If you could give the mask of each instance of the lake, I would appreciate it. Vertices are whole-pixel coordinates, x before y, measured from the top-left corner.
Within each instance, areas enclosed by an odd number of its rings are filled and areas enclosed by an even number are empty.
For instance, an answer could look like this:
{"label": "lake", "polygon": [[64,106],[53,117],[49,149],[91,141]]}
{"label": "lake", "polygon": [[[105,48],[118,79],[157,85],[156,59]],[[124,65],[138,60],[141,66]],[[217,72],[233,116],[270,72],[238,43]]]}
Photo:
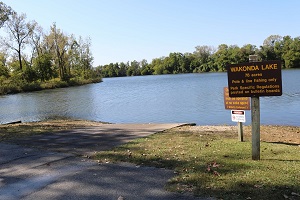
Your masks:
{"label": "lake", "polygon": [[[46,119],[63,118],[82,119],[115,123],[169,123],[180,122],[197,123],[197,125],[232,125],[237,123],[231,121],[230,110],[225,110],[223,99],[223,89],[227,84],[227,73],[203,73],[201,74],[185,74],[111,78],[104,78],[102,83],[93,84],[76,87],[49,90],[11,95],[0,96],[0,106],[1,112],[0,119],[0,123],[4,123],[21,120],[25,122],[38,121]],[[260,97],[261,111],[261,124],[293,125],[300,126],[300,70],[282,70],[283,96],[273,97]],[[250,124],[251,120],[250,111],[246,111],[246,124]]]}

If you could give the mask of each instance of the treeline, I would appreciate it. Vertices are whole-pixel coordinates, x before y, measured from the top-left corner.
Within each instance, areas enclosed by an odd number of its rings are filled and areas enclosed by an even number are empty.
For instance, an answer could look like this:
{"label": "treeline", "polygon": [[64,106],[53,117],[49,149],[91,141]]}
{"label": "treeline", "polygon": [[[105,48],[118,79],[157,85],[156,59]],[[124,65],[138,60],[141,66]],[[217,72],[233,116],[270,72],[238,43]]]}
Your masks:
{"label": "treeline", "polygon": [[88,38],[76,37],[73,35],[67,35],[53,23],[50,27],[49,33],[43,31],[42,27],[38,25],[36,21],[27,21],[25,14],[19,14],[2,2],[0,2],[0,27],[5,33],[4,37],[0,37],[0,94],[4,94],[25,91],[37,90],[46,88],[65,87],[72,85],[77,85],[101,81],[101,74],[96,71],[93,67],[93,56],[91,50],[91,40]]}
{"label": "treeline", "polygon": [[230,45],[222,44],[215,48],[211,46],[196,46],[194,53],[170,53],[169,56],[157,58],[153,59],[151,63],[148,63],[147,60],[127,62],[128,63],[111,63],[107,65],[98,66],[97,69],[103,77],[113,77],[128,76],[149,75],[166,74],[189,73],[212,72],[218,72],[226,71],[226,66],[229,64],[234,64],[248,62],[249,56],[254,54],[258,55],[260,60],[281,60],[283,68],[300,68],[300,37],[293,38],[288,36],[271,35],[263,41],[263,45],[259,47],[249,44],[240,47],[236,45]]}

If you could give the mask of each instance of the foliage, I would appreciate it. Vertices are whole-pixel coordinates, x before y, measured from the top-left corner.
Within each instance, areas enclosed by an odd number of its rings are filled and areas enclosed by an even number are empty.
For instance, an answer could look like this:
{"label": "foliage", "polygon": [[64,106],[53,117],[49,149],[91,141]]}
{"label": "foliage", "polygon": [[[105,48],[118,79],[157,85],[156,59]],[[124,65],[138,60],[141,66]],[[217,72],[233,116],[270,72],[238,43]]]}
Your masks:
{"label": "foliage", "polygon": [[0,2],[0,29],[4,24],[14,12],[10,7],[6,5],[2,2]]}
{"label": "foliage", "polygon": [[143,75],[173,74],[182,73],[196,73],[207,72],[226,71],[226,65],[231,64],[244,63],[249,61],[249,55],[257,54],[260,58],[260,60],[281,60],[283,68],[300,68],[300,37],[292,38],[289,36],[282,37],[278,35],[272,35],[264,40],[263,45],[258,48],[255,45],[247,44],[241,47],[234,45],[220,44],[217,49],[211,46],[196,46],[194,53],[186,53],[174,52],[165,57],[155,58],[148,64],[146,60],[140,62],[134,61],[126,64],[122,63],[122,71],[119,63],[110,63],[109,65],[99,66],[96,68],[101,73],[103,77],[111,77]]}
{"label": "foliage", "polygon": [[[48,88],[63,87],[81,83],[89,83],[97,81],[101,81],[101,73],[92,67],[93,59],[91,48],[91,43],[90,39],[77,38],[73,35],[67,35],[53,23],[48,34],[44,33],[42,28],[34,21],[27,21],[25,14],[19,14],[11,10],[11,8],[0,2],[0,24],[7,33],[4,37],[0,37],[1,50],[0,51],[0,79],[1,83],[0,90],[0,94],[14,93],[19,92],[37,90],[42,89],[44,84]],[[57,78],[60,78],[58,83]]]}

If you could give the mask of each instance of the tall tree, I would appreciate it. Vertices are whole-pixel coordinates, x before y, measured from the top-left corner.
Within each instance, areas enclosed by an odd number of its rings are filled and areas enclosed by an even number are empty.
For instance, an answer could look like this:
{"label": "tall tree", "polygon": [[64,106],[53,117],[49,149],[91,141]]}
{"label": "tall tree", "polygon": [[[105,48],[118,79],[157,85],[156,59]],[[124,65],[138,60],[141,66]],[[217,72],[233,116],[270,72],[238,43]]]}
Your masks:
{"label": "tall tree", "polygon": [[278,35],[272,35],[265,39],[262,46],[260,46],[259,56],[264,60],[276,60],[281,59],[281,56],[278,50],[278,44],[282,43],[282,37]]}
{"label": "tall tree", "polygon": [[229,49],[228,45],[224,44],[222,44],[218,46],[218,50],[213,54],[213,58],[217,67],[218,71],[225,71],[227,65],[230,64],[231,64],[229,57]]}
{"label": "tall tree", "polygon": [[300,66],[300,38],[298,37],[294,38],[294,39],[289,36],[284,36],[286,37],[283,37],[283,47],[282,57],[284,61],[284,66],[287,68],[295,68]]}
{"label": "tall tree", "polygon": [[61,30],[57,28],[55,23],[52,23],[54,24],[50,27],[51,31],[50,33],[47,37],[46,35],[46,40],[48,41],[51,51],[54,57],[55,64],[57,65],[59,73],[60,79],[64,81],[69,80],[70,76],[70,72],[69,68],[68,57],[67,53],[70,46],[69,43],[69,39]]}
{"label": "tall tree", "polygon": [[68,52],[69,56],[69,60],[70,66],[75,73],[80,76],[84,78],[89,78],[89,72],[91,71],[92,67],[93,58],[91,50],[91,41],[89,37],[85,40],[83,40],[80,36],[78,40],[73,36],[72,35],[70,39],[71,41],[70,43],[71,45]]}
{"label": "tall tree", "polygon": [[26,45],[30,36],[33,32],[36,25],[36,23],[28,22],[26,22],[26,15],[24,14],[19,15],[15,13],[14,13],[10,19],[7,22],[5,26],[8,34],[8,38],[1,38],[1,43],[3,44],[10,49],[16,52],[18,57],[19,64],[19,68],[22,72],[23,67],[22,58],[22,52],[25,47],[25,43]]}
{"label": "tall tree", "polygon": [[203,45],[205,46],[195,46],[196,50],[193,52],[196,57],[199,58],[201,63],[207,63],[210,57],[211,56],[216,52],[215,48],[211,46]]}
{"label": "tall tree", "polygon": [[93,60],[94,59],[92,55],[91,46],[91,40],[92,39],[88,38],[84,41],[80,38],[82,41],[80,46],[81,48],[80,55],[81,67],[82,65],[83,74],[84,78],[89,78],[89,72],[90,72],[92,68]]}
{"label": "tall tree", "polygon": [[194,47],[197,49],[193,52],[193,56],[189,57],[192,58],[191,63],[191,68],[192,68],[194,72],[207,72],[211,70],[211,62],[213,54],[216,52],[215,48],[211,46],[203,45],[205,46],[198,46]]}
{"label": "tall tree", "polygon": [[35,29],[30,36],[29,43],[31,44],[32,48],[32,57],[41,55],[43,52],[43,44],[42,44],[44,36],[43,29],[42,27],[38,25],[34,20],[33,22],[35,25]]}

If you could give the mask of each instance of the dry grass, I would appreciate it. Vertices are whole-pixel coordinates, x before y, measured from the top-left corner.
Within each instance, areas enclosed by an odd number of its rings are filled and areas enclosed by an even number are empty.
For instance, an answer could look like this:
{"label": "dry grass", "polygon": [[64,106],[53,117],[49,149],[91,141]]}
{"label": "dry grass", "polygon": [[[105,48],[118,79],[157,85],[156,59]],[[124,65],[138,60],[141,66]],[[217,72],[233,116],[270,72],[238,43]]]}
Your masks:
{"label": "dry grass", "polygon": [[0,141],[3,141],[11,139],[16,139],[22,137],[26,137],[34,135],[41,134],[49,132],[54,132],[64,130],[68,130],[76,128],[92,126],[97,126],[101,122],[97,122],[78,120],[50,120],[46,121],[38,122],[24,123],[16,124],[4,125],[0,125]]}

